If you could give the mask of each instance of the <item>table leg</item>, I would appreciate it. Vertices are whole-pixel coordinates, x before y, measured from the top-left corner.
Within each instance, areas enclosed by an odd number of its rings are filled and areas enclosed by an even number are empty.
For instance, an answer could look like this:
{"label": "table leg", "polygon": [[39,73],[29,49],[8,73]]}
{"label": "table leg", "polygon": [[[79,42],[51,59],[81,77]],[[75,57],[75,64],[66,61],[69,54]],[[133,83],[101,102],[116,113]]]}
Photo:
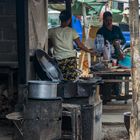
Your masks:
{"label": "table leg", "polygon": [[[125,104],[127,104],[127,97],[129,94],[129,82],[125,82]],[[125,77],[125,80],[129,80],[129,77]]]}
{"label": "table leg", "polygon": [[14,84],[13,79],[14,81],[13,76],[14,72],[11,70],[9,70],[8,76],[8,80],[9,88],[8,86],[9,92],[8,91],[9,95],[9,100],[11,101],[13,98],[14,88]]}

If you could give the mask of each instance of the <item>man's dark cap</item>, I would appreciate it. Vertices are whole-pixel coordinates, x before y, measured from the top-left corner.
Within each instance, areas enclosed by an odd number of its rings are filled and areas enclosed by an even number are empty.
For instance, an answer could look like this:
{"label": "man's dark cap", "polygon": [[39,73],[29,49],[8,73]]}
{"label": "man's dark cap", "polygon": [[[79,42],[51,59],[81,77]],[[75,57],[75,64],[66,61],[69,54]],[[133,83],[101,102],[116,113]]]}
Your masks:
{"label": "man's dark cap", "polygon": [[62,22],[67,21],[71,18],[71,13],[69,11],[65,10],[64,10],[60,13],[59,17]]}
{"label": "man's dark cap", "polygon": [[112,16],[111,12],[107,11],[105,13],[104,11],[103,18],[104,19],[106,19],[108,17],[112,17]]}

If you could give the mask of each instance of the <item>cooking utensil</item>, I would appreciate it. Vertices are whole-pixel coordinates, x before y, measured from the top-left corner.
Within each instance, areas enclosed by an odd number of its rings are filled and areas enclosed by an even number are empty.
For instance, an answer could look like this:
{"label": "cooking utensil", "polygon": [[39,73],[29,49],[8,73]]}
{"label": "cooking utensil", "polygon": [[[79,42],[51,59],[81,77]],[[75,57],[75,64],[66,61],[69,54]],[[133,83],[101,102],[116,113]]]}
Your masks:
{"label": "cooking utensil", "polygon": [[28,84],[28,98],[35,99],[45,99],[56,98],[57,96],[57,86],[58,82],[46,81],[29,81]]}
{"label": "cooking utensil", "polygon": [[63,80],[63,76],[59,68],[56,60],[48,55],[47,53],[40,49],[37,49],[35,52],[35,58],[34,63],[35,65],[35,69],[38,75],[41,80],[59,81]]}

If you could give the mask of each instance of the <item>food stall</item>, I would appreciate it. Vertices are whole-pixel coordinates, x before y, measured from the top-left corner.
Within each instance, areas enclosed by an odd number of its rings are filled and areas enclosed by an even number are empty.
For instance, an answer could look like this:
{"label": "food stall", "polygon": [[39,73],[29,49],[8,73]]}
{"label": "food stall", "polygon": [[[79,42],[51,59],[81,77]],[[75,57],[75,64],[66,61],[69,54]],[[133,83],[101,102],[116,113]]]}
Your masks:
{"label": "food stall", "polygon": [[[71,81],[67,83],[61,79],[61,74],[54,59],[50,58],[47,53],[40,49],[35,50],[35,58],[30,56],[30,61],[28,60],[29,56],[29,50],[27,51],[24,47],[25,51],[22,56],[19,56],[20,58],[19,72],[22,73],[24,70],[24,74],[19,77],[20,82],[19,89],[19,99],[17,111],[21,111],[6,115],[7,118],[13,121],[18,131],[17,130],[18,135],[17,140],[22,139],[30,140],[32,139],[37,140],[41,137],[44,140],[47,136],[48,140],[57,139],[61,139],[61,137],[69,138],[74,140],[78,140],[81,138],[87,140],[87,136],[89,140],[97,139],[101,139],[100,135],[101,129],[102,102],[99,95],[99,85],[101,82],[101,78],[79,79],[72,82]],[[36,75],[35,80],[30,80],[27,74],[29,69],[28,64],[33,61],[35,68]],[[70,129],[67,135],[67,128],[63,127],[63,130],[61,130],[61,125],[65,125],[70,122],[73,122],[69,125],[72,129]],[[78,116],[77,119],[73,116],[80,114],[82,119],[81,121]],[[70,8],[70,2],[66,1],[67,6],[65,7]],[[23,40],[21,35],[20,38],[26,47],[25,40]],[[75,87],[73,91],[69,92],[72,87]],[[55,95],[50,97],[45,95]],[[73,110],[78,109],[77,113]],[[27,63],[21,63],[26,60]],[[58,83],[58,89],[55,88]],[[70,92],[70,96],[68,98],[67,96]],[[19,51],[23,51],[21,47]],[[70,116],[70,121],[69,120],[68,116]],[[52,3],[57,1],[51,1]],[[23,10],[22,8],[17,10]],[[66,122],[64,121],[66,116]],[[20,45],[22,43],[18,42]],[[76,128],[79,126],[79,129]],[[26,55],[28,56],[26,59]],[[20,35],[22,34],[19,32]],[[79,125],[78,123],[79,118]],[[77,125],[77,127],[74,126]]]}
{"label": "food stall", "polygon": [[[131,52],[129,48],[123,50],[123,45],[119,44],[120,49],[123,55],[123,57],[119,59],[115,58],[114,55],[114,46],[109,43],[109,44],[104,45],[104,41],[101,43],[98,43],[98,36],[97,35],[95,42],[96,42],[95,47],[95,48],[101,55],[96,58],[96,61],[93,62],[91,69],[91,73],[95,76],[101,76],[103,79],[104,83],[101,88],[101,94],[103,101],[105,104],[113,98],[114,99],[120,99],[125,100],[125,103],[127,103],[127,100],[133,97],[129,94],[130,93],[129,86],[131,82],[131,65],[132,67],[131,60]],[[118,84],[119,82],[120,86],[118,87],[119,91],[116,91],[115,88],[114,89],[116,83]],[[118,94],[114,93],[116,92],[120,92]],[[101,40],[99,40],[99,42],[101,42]],[[122,94],[124,91],[123,95]],[[121,90],[123,89],[123,91]]]}
{"label": "food stall", "polygon": [[[79,77],[74,81],[67,81],[63,80],[63,77],[60,70],[59,69],[57,64],[55,60],[52,58],[46,53],[43,50],[39,49],[36,52],[35,67],[37,74],[41,80],[46,80],[52,82],[59,82],[57,88],[57,97],[61,97],[62,99],[62,138],[65,139],[79,140],[80,139],[86,140],[88,137],[88,140],[95,140],[93,139],[100,140],[101,138],[101,134],[100,136],[102,125],[101,121],[102,111],[102,102],[100,98],[99,91],[99,87],[102,82],[102,78],[98,77],[89,77],[85,78],[83,77]],[[97,130],[96,128],[98,128],[98,132]]]}
{"label": "food stall", "polygon": [[[93,75],[102,77],[103,82],[108,84],[111,83],[124,83],[124,89],[125,87],[124,93],[123,95],[117,96],[112,95],[108,92],[111,92],[107,90],[103,91],[106,92],[101,96],[103,96],[102,99],[106,101],[107,101],[111,99],[124,100],[126,104],[127,102],[127,100],[132,98],[132,95],[128,94],[130,93],[129,87],[131,80],[131,71],[130,69],[126,69],[121,68],[117,69],[113,69],[103,70],[99,72],[100,71],[96,72],[93,72]],[[109,79],[106,77],[111,77],[111,79]],[[106,103],[108,102],[104,102]],[[106,93],[107,92],[109,93]]]}
{"label": "food stall", "polygon": [[[95,140],[93,139],[100,140],[101,138],[101,128],[102,102],[99,95],[99,86],[103,79],[97,76],[103,76],[102,73],[95,72],[91,73],[96,77],[81,77],[76,81],[70,82],[63,81],[60,72],[55,63],[55,61],[50,58],[46,53],[41,50],[37,50],[40,52],[40,56],[36,55],[35,65],[38,65],[35,68],[37,75],[40,80],[33,81],[28,82],[28,92],[27,97],[24,87],[20,88],[22,95],[26,96],[21,96],[22,102],[25,106],[23,114],[24,114],[20,119],[17,117],[13,119],[15,121],[24,120],[24,123],[22,127],[23,129],[22,136],[24,133],[24,139],[32,139],[34,135],[34,127],[33,123],[37,123],[35,127],[40,128],[38,132],[34,138],[38,140],[39,137],[45,137],[50,134],[50,139],[55,138],[61,139],[61,133],[63,138],[70,138],[74,140],[80,139],[82,134],[83,140]],[[36,94],[42,95],[43,91],[48,91],[48,88],[44,90],[37,91],[36,89],[37,93],[31,93],[34,91],[34,87],[30,92],[30,85],[36,84],[39,86],[49,86],[50,87],[54,84],[50,84],[53,80],[58,82],[59,81],[57,94],[52,98],[36,96]],[[27,64],[20,63],[20,74],[26,69],[23,76],[20,77],[21,84],[25,84],[27,81],[27,68]],[[72,129],[65,127],[65,124],[69,123],[69,119],[71,123],[70,125]],[[33,132],[29,135],[27,128]],[[21,62],[25,59],[20,56]],[[39,81],[41,80],[50,81],[46,82]],[[56,107],[60,111],[58,112],[56,111]],[[39,65],[40,65],[42,69],[39,70]],[[46,131],[49,127],[50,132]],[[60,130],[58,131],[53,129],[56,128]],[[34,110],[41,110],[41,112],[36,111]],[[111,74],[106,71],[105,72],[107,74]],[[61,131],[61,123],[63,127]],[[53,116],[50,117],[48,113]],[[66,6],[70,9],[69,5]],[[62,98],[56,98],[60,96]],[[125,76],[124,72],[122,75]],[[44,127],[44,122],[46,124]],[[24,69],[22,70],[22,66]],[[51,92],[54,93],[55,91]],[[26,65],[26,67],[23,66]],[[23,41],[25,44],[24,40]],[[45,110],[44,108],[45,105]],[[68,134],[67,132],[68,129]]]}

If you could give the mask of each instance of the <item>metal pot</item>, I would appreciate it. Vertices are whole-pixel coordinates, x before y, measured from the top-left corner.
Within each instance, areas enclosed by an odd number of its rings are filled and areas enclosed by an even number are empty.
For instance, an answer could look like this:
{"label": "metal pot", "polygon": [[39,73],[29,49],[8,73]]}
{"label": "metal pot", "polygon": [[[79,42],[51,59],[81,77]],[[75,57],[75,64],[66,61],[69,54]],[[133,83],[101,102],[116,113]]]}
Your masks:
{"label": "metal pot", "polygon": [[28,84],[28,98],[35,99],[45,99],[56,98],[57,96],[57,86],[58,82],[44,81],[29,81]]}

